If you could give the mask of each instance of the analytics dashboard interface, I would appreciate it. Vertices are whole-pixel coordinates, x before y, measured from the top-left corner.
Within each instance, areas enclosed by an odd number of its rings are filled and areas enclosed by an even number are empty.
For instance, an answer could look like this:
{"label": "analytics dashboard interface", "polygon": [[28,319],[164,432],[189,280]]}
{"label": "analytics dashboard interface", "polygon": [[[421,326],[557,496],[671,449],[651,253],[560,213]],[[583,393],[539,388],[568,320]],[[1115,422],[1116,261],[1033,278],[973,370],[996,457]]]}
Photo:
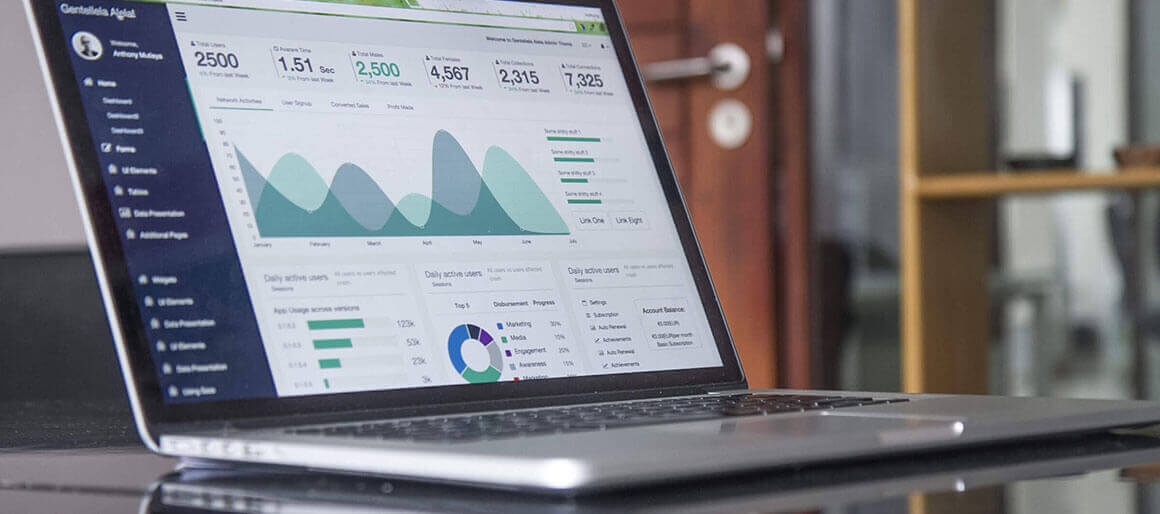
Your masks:
{"label": "analytics dashboard interface", "polygon": [[68,0],[57,5],[162,392],[168,403],[326,394],[723,366],[601,12],[596,8],[487,0],[215,0],[175,2]]}

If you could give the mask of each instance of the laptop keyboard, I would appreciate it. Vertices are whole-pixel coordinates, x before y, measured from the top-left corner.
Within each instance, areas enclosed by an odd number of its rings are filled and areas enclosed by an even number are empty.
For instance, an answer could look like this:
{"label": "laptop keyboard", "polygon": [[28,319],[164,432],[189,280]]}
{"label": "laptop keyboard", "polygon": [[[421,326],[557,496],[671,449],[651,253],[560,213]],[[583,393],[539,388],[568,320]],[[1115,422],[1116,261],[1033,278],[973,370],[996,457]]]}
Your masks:
{"label": "laptop keyboard", "polygon": [[432,442],[457,442],[601,430],[740,416],[759,416],[905,402],[907,399],[877,399],[868,397],[753,393],[689,397],[560,407],[469,415],[393,420],[363,423],[308,427],[288,429],[291,434],[304,435]]}

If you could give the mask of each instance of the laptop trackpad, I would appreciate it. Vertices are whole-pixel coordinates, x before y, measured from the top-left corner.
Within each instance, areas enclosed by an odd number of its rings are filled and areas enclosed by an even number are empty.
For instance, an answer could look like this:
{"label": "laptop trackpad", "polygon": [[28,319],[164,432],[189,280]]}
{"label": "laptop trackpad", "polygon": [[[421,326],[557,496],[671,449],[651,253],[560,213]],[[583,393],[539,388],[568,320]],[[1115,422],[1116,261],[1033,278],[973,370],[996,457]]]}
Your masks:
{"label": "laptop trackpad", "polygon": [[691,435],[695,433],[706,435],[735,437],[739,439],[752,439],[771,440],[845,436],[861,438],[872,437],[880,444],[885,446],[918,444],[957,439],[964,432],[963,422],[952,418],[911,415],[840,413],[830,412],[824,415],[756,417],[722,420],[715,424],[697,423],[657,426],[657,430],[676,431]]}

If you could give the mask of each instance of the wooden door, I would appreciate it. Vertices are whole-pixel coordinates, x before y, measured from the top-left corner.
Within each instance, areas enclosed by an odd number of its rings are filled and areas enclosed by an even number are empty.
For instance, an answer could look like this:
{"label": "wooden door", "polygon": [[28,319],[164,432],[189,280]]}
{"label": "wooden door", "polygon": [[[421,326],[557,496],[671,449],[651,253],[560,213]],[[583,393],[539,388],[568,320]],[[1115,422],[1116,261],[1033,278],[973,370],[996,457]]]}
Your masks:
{"label": "wooden door", "polygon": [[[719,43],[732,42],[746,49],[752,64],[748,79],[741,87],[727,92],[716,88],[706,78],[649,84],[649,94],[674,164],[736,344],[752,387],[772,387],[776,378],[776,342],[779,331],[775,298],[775,185],[771,154],[771,70],[766,55],[766,39],[773,13],[771,1],[722,2],[717,0],[623,0],[619,3],[637,59],[641,64],[674,59],[704,56]],[[753,129],[745,143],[734,149],[723,148],[710,138],[709,113],[721,100],[741,100],[753,115]]]}

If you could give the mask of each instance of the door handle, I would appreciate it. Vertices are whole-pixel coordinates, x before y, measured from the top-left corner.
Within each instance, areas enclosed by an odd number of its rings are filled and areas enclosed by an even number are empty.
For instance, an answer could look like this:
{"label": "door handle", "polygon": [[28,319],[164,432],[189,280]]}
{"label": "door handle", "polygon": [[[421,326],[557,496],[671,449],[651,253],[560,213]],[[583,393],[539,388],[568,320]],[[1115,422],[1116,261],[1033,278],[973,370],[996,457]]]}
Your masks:
{"label": "door handle", "polygon": [[642,75],[647,82],[669,82],[709,78],[715,87],[725,90],[731,90],[740,87],[748,77],[750,70],[750,59],[748,53],[738,45],[733,43],[722,43],[712,48],[707,56],[656,62],[647,64],[642,67]]}

